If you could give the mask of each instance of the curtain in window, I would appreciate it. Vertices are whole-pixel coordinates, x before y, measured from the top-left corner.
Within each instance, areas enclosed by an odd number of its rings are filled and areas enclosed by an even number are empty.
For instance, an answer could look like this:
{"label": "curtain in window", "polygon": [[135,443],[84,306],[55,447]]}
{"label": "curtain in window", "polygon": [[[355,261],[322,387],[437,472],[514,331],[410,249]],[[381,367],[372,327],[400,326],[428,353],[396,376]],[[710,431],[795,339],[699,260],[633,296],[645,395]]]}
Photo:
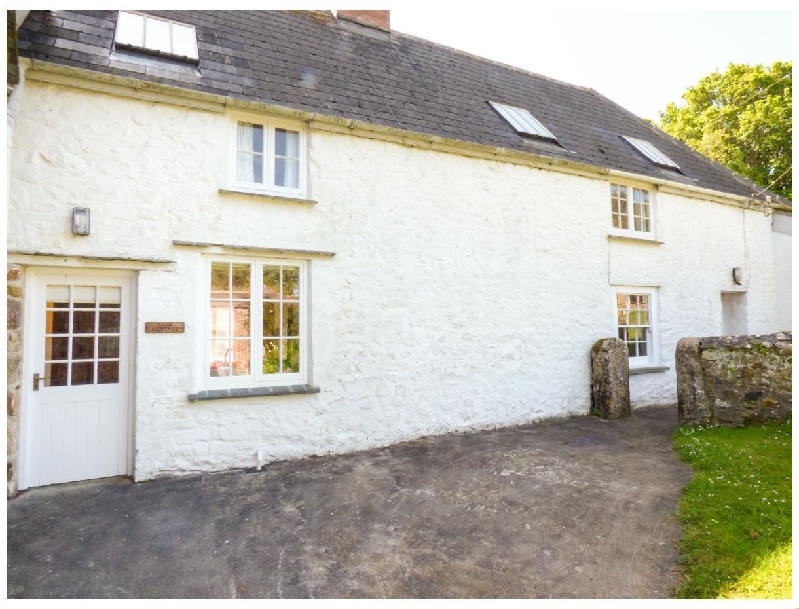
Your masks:
{"label": "curtain in window", "polygon": [[246,123],[239,123],[237,129],[237,180],[241,182],[258,183],[263,183],[263,126]]}
{"label": "curtain in window", "polygon": [[299,133],[282,129],[275,129],[275,185],[290,188],[299,188]]}

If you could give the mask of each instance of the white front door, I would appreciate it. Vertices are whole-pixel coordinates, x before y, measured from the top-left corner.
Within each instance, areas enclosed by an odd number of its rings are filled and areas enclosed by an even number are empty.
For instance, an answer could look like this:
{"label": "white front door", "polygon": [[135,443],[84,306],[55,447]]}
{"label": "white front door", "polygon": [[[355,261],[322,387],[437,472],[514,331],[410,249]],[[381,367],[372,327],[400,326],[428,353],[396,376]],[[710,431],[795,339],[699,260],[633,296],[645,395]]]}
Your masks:
{"label": "white front door", "polygon": [[129,392],[131,371],[131,277],[63,272],[47,274],[32,274],[26,331],[30,333],[27,343],[30,355],[26,382],[27,407],[22,407],[23,443],[20,488],[97,478],[132,474],[132,412]]}

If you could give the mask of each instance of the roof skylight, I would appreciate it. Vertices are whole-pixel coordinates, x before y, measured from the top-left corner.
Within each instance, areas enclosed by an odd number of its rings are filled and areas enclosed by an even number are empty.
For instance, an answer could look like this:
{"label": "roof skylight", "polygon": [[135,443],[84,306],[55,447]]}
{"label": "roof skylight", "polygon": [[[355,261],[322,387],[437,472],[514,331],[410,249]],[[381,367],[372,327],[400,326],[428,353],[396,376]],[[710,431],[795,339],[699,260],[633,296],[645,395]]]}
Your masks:
{"label": "roof skylight", "polygon": [[197,60],[198,56],[195,27],[145,15],[120,10],[117,26],[115,41],[118,45],[153,51],[159,54],[171,55],[176,57]]}
{"label": "roof skylight", "polygon": [[661,167],[680,170],[678,165],[649,142],[645,140],[638,139],[626,136],[620,136],[654,164]]}
{"label": "roof skylight", "polygon": [[493,102],[489,102],[492,107],[512,126],[517,133],[554,141],[556,140],[555,136],[541,123],[530,114],[527,110]]}

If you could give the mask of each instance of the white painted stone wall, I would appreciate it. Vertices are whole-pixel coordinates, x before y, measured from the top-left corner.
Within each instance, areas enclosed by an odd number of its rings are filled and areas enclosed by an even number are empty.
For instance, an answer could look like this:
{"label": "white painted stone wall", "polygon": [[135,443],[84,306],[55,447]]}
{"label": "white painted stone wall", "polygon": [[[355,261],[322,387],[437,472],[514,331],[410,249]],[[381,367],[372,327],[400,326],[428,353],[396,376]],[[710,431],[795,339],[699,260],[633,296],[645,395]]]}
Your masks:
{"label": "white painted stone wall", "polygon": [[774,260],[776,279],[778,325],[783,330],[792,330],[792,219],[791,215],[776,212],[772,217],[772,236],[774,244]]}
{"label": "white painted stone wall", "polygon": [[[608,241],[609,191],[606,179],[591,179],[318,131],[310,133],[310,197],[319,201],[312,207],[218,193],[228,186],[228,117],[222,114],[82,92],[75,89],[29,82],[16,128],[9,205],[8,248],[90,255],[173,258],[176,264],[147,267],[138,274],[135,479],[253,465],[259,448],[267,461],[380,446],[424,435],[522,423],[546,417],[587,413],[590,400],[589,348],[599,338],[615,335],[612,285],[659,286],[661,357],[669,371],[631,377],[634,406],[677,401],[673,350],[681,336],[717,334],[721,326],[720,291],[732,289],[731,267],[745,267],[751,332],[775,331],[775,276],[770,222],[762,213],[666,194],[657,195],[659,246]],[[311,260],[312,381],[322,389],[319,394],[188,403],[186,396],[202,387],[194,371],[205,346],[198,328],[205,257],[197,249],[172,247],[173,240],[335,251],[335,258]],[[92,236],[81,239],[70,234],[71,207],[79,205],[92,208]],[[144,334],[144,321],[186,321],[185,335]]]}

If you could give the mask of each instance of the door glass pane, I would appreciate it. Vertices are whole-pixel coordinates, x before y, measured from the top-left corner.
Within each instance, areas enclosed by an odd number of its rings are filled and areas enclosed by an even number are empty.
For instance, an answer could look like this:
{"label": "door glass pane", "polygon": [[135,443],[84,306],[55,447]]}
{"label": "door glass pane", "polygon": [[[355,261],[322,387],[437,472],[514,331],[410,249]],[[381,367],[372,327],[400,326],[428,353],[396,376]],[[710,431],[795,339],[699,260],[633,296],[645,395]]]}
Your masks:
{"label": "door glass pane", "polygon": [[46,288],[46,308],[69,308],[70,290],[70,286],[52,286],[48,285]]}
{"label": "door glass pane", "polygon": [[46,315],[46,334],[69,334],[69,318],[70,314],[69,311],[48,311]]}
{"label": "door glass pane", "polygon": [[98,338],[98,356],[101,358],[119,358],[119,336],[102,336]]}
{"label": "door glass pane", "polygon": [[72,360],[79,360],[94,359],[94,336],[90,337],[74,337],[72,340]]}
{"label": "door glass pane", "polygon": [[[73,311],[73,328],[72,330],[73,334],[86,334],[95,332],[95,319],[96,315],[95,311]],[[120,313],[113,313],[118,317]]]}
{"label": "door glass pane", "polygon": [[68,353],[69,337],[49,337],[45,339],[45,360],[64,360],[68,359]]}
{"label": "door glass pane", "polygon": [[88,362],[73,362],[71,366],[71,379],[70,386],[82,385],[93,384],[94,380],[94,361]]}
{"label": "door glass pane", "polygon": [[47,363],[45,366],[45,386],[55,387],[56,386],[66,386],[67,382],[68,364],[64,363]]}
{"label": "door glass pane", "polygon": [[100,308],[120,308],[121,304],[121,287],[99,287],[99,304]]}
{"label": "door glass pane", "polygon": [[92,286],[73,286],[73,308],[95,308],[95,288]]}
{"label": "door glass pane", "polygon": [[120,312],[101,311],[99,315],[99,332],[104,333],[120,333]]}
{"label": "door glass pane", "polygon": [[98,363],[98,384],[111,384],[119,382],[119,361],[102,361]]}

